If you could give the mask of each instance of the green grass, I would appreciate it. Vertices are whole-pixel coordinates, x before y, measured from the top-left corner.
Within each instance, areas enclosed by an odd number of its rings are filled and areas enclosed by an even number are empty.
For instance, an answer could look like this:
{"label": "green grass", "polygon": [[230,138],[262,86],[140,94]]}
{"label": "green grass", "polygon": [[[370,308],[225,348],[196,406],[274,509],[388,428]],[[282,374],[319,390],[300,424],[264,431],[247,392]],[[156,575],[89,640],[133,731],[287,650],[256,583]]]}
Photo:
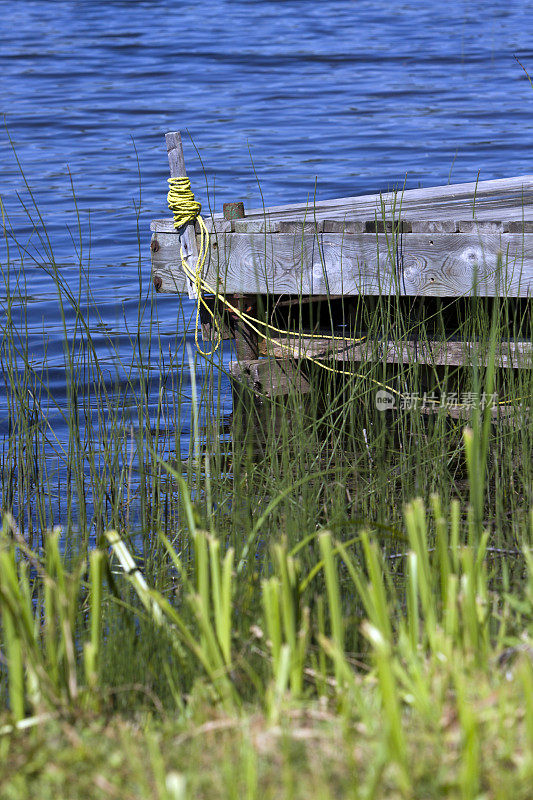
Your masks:
{"label": "green grass", "polygon": [[[468,675],[468,722],[451,693],[444,703],[436,702],[432,714],[422,714],[405,703],[402,710],[405,751],[411,789],[402,792],[397,766],[391,762],[383,732],[385,722],[375,687],[370,680],[361,687],[369,703],[374,702],[373,720],[365,724],[358,719],[357,710],[342,714],[315,701],[287,708],[275,725],[256,708],[247,708],[237,716],[217,713],[203,698],[197,701],[186,718],[177,718],[156,710],[135,720],[114,715],[46,722],[28,731],[3,738],[0,742],[3,768],[0,788],[6,800],[37,796],[44,798],[165,798],[299,798],[419,798],[510,797],[526,800],[531,796],[531,747],[526,735],[522,670],[526,664],[514,665],[511,680],[506,669],[499,669],[490,677],[477,671]],[[441,695],[441,681],[438,674],[427,680],[427,689]]]}
{"label": "green grass", "polygon": [[[479,362],[469,370],[422,368],[415,362],[392,368],[377,358],[350,367],[354,377],[334,375],[308,364],[301,365],[312,391],[261,404],[244,385],[235,409],[231,437],[224,436],[221,372],[213,362],[198,380],[197,355],[188,355],[182,330],[170,339],[159,332],[156,303],[139,298],[137,330],[129,331],[131,351],[126,360],[109,337],[117,379],[110,384],[86,305],[91,295],[81,241],[78,245],[80,282],[76,288],[66,285],[41,222],[35,225],[41,244],[37,263],[54,281],[64,332],[65,400],[54,398],[45,371],[33,362],[25,306],[27,249],[6,221],[6,255],[0,357],[11,434],[1,454],[3,531],[0,540],[0,786],[2,797],[236,797],[471,798],[530,797],[533,780],[533,573],[532,416],[526,414],[516,426],[492,417],[475,403],[467,420],[450,419],[443,409],[429,417],[412,410],[387,415],[375,409],[375,388],[382,383],[400,392],[484,392],[515,403],[532,396],[532,369],[496,370],[493,366],[496,341],[532,337],[529,313],[474,298],[463,315],[442,303],[416,325],[421,340],[437,332],[478,342]],[[348,329],[397,342],[412,332],[413,320],[396,298],[381,297],[370,303],[355,301]],[[186,413],[190,416],[190,457],[181,459],[181,432]],[[62,441],[47,422],[52,414],[63,416],[68,434]]]}

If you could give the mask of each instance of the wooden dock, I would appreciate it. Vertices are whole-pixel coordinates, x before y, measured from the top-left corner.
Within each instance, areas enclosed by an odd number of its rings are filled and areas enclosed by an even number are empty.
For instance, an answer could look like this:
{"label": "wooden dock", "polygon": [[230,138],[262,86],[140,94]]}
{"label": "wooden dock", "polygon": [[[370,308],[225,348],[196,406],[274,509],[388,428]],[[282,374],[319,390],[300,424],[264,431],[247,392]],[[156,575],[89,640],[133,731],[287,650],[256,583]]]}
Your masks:
{"label": "wooden dock", "polygon": [[[224,320],[225,335],[235,337],[237,357],[234,372],[252,374],[265,393],[275,393],[274,383],[285,384],[278,374],[288,375],[287,361],[322,360],[334,363],[380,358],[390,364],[416,361],[434,366],[467,365],[479,357],[475,342],[438,339],[422,341],[416,336],[399,341],[360,341],[351,334],[331,336],[331,330],[347,317],[353,299],[393,297],[400,303],[420,304],[419,320],[428,304],[441,300],[465,304],[472,300],[499,298],[528,310],[533,292],[533,174],[518,177],[295,204],[244,211],[241,203],[226,204],[225,212],[205,220],[209,231],[209,248],[203,276],[207,299],[215,313],[222,313],[220,298],[228,298],[233,307],[249,309],[259,321],[287,320],[294,306],[299,306],[298,331],[283,328],[262,338],[232,313]],[[151,222],[152,277],[156,292],[193,292],[181,268],[180,243],[195,260],[193,226],[177,233],[170,217]],[[505,368],[531,367],[532,341],[528,339],[499,343],[497,352],[498,366]],[[305,320],[314,316],[301,309],[320,306],[330,309],[320,325],[312,321],[312,334],[306,337]],[[168,134],[166,139],[170,155],[176,148],[180,151],[178,171],[185,174],[179,134]],[[169,155],[171,170],[176,174],[176,157]]]}

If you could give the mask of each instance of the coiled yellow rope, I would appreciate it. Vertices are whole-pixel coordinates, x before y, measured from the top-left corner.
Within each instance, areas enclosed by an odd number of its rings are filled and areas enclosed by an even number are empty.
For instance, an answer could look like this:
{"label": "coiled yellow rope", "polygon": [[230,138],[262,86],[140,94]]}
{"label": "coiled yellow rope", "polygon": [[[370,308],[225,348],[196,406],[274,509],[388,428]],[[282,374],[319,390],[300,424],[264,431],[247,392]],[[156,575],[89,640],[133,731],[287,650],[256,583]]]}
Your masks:
{"label": "coiled yellow rope", "polygon": [[167,201],[169,209],[173,212],[174,226],[178,230],[190,222],[192,222],[200,215],[201,209],[201,204],[196,200],[191,188],[190,180],[186,177],[175,177],[168,179],[169,189],[167,196]]}
{"label": "coiled yellow rope", "polygon": [[[222,340],[222,335],[218,321],[203,297],[203,292],[205,285],[202,274],[208,251],[208,239],[209,235],[204,221],[200,214],[202,205],[196,200],[192,191],[189,178],[185,177],[168,178],[169,188],[167,196],[168,207],[173,212],[174,227],[178,230],[198,219],[200,230],[200,241],[198,257],[194,272],[189,269],[186,259],[180,245],[180,253],[183,270],[195,288],[197,302],[195,328],[195,342],[198,352],[205,356],[212,356],[218,349]],[[214,347],[209,351],[202,350],[198,339],[200,327],[200,312],[202,305],[212,318],[217,334],[217,339]]]}

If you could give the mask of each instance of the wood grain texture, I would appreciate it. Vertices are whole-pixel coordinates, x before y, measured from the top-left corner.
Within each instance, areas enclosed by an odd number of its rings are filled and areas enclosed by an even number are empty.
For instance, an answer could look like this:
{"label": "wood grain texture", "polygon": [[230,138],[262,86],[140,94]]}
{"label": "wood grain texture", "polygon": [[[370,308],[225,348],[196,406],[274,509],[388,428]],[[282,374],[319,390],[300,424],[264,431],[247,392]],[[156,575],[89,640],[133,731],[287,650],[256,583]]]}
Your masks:
{"label": "wood grain texture", "polygon": [[[371,194],[337,198],[330,200],[320,200],[314,204],[317,209],[341,209],[345,210],[362,206],[368,206],[383,202],[390,204],[402,197],[402,204],[410,203],[427,204],[473,199],[474,194],[479,201],[492,198],[502,200],[511,198],[519,204],[523,195],[533,192],[533,175],[520,175],[516,177],[484,181],[473,181],[466,183],[449,184],[445,186],[432,186],[422,189],[407,189],[402,192],[401,184],[396,191],[382,192]],[[313,206],[313,202],[276,206],[272,206],[267,210],[272,213],[283,213],[295,211],[303,212]],[[264,208],[246,210],[246,217],[263,216]]]}
{"label": "wood grain texture", "polygon": [[[400,342],[386,341],[366,341],[355,343],[351,340],[336,340],[289,336],[282,338],[274,338],[266,340],[261,348],[264,353],[279,358],[331,360],[341,362],[377,360],[391,364],[408,363],[419,363],[437,366],[467,366],[476,363],[485,363],[487,355],[476,342],[429,340],[408,340]],[[497,366],[504,368],[533,368],[533,343],[525,342],[503,342],[497,346]]]}
{"label": "wood grain texture", "polygon": [[[400,218],[402,231],[451,233],[471,231],[472,227],[500,232],[529,233],[533,232],[533,208],[502,208],[497,206],[490,209],[477,209],[475,219],[466,218],[467,214],[464,208],[432,209],[412,210]],[[286,219],[240,220],[227,220],[215,218],[204,220],[210,233],[248,232],[253,233],[293,233],[342,232],[346,234],[374,231],[376,227],[376,218],[367,212],[362,212],[356,216],[340,215],[336,218],[317,215],[316,221],[311,222],[307,219],[292,216]],[[173,219],[168,219],[152,220],[150,227],[153,232],[174,233]],[[387,213],[384,220],[378,218],[378,229],[390,229],[399,222],[398,217]]]}
{"label": "wood grain texture", "polygon": [[[213,287],[218,286],[224,293],[366,295],[389,294],[448,297],[467,295],[525,297],[533,295],[533,235],[473,232],[449,234],[405,234],[394,239],[386,234],[275,234],[227,234],[212,242],[205,279]],[[154,267],[162,275],[164,286],[181,284],[178,239],[171,234],[160,234],[156,236],[161,249],[154,255]]]}
{"label": "wood grain texture", "polygon": [[188,283],[182,268],[178,234],[174,233],[153,233],[151,241],[152,280],[157,293],[188,293]]}
{"label": "wood grain texture", "polygon": [[[392,292],[409,295],[460,296],[474,291],[481,295],[530,296],[533,256],[529,234],[533,233],[533,175],[519,177],[321,201],[315,204],[295,204],[248,211],[245,219],[225,220],[218,215],[205,220],[212,240],[207,278],[211,285],[225,287],[225,292],[262,293],[348,294]],[[183,291],[186,281],[181,271],[178,240],[171,220],[153,220],[152,225],[153,274],[159,292]],[[180,134],[168,134],[169,162],[175,172],[185,172]],[[402,255],[390,254],[390,236],[380,235],[398,224],[401,216]],[[194,265],[196,244],[191,226],[185,246],[190,249],[189,262]],[[496,275],[499,253],[503,255],[505,270],[503,286]]]}
{"label": "wood grain texture", "polygon": [[236,381],[245,383],[254,393],[270,397],[285,395],[293,390],[306,395],[310,390],[310,384],[294,362],[286,359],[266,358],[262,359],[231,361],[229,365],[229,373]]}
{"label": "wood grain texture", "polygon": [[[462,219],[493,220],[497,222],[512,222],[518,224],[524,221],[533,222],[533,175],[527,175],[511,178],[467,183],[402,191],[381,193],[298,204],[294,204],[247,210],[246,222],[262,221],[275,231],[275,222],[302,220],[309,222],[328,220],[356,220],[371,221],[375,219],[403,219],[411,221],[429,220],[437,221]],[[153,230],[168,230],[168,220],[155,220]],[[215,214],[211,223],[215,229],[222,220],[222,215]]]}
{"label": "wood grain texture", "polygon": [[[533,220],[498,219],[496,209],[490,218],[462,219],[453,214],[447,219],[393,219],[377,220],[363,218],[358,220],[342,218],[336,219],[317,219],[315,223],[301,219],[279,220],[227,220],[211,219],[205,220],[208,231],[212,234],[221,234],[233,232],[244,233],[343,233],[347,235],[364,232],[375,232],[377,227],[378,232],[391,231],[393,226],[403,232],[428,233],[482,232],[517,233],[533,233]],[[175,233],[172,219],[152,220],[151,227],[152,232]],[[517,209],[516,217],[521,214]]]}
{"label": "wood grain texture", "polygon": [[[204,221],[209,232],[229,233],[233,231],[232,224],[236,221],[215,217],[203,217]],[[176,233],[172,217],[152,220],[150,224],[150,230],[155,233]],[[198,225],[196,223],[196,232],[199,233]]]}
{"label": "wood grain texture", "polygon": [[[525,175],[520,177],[433,187],[400,191],[350,197],[281,206],[273,206],[266,209],[266,214],[270,220],[305,215],[312,220],[315,213],[319,219],[327,218],[334,219],[345,216],[350,219],[359,219],[362,215],[372,219],[375,212],[380,219],[383,210],[389,215],[406,217],[408,211],[416,211],[415,217],[428,214],[434,219],[440,219],[442,214],[448,214],[456,209],[468,210],[466,217],[472,217],[474,209],[477,216],[490,208],[511,209],[515,220],[517,208],[527,208],[526,219],[531,217],[533,210],[533,175]],[[248,219],[261,218],[265,216],[265,208],[247,210],[246,215]],[[441,210],[435,214],[436,209]]]}

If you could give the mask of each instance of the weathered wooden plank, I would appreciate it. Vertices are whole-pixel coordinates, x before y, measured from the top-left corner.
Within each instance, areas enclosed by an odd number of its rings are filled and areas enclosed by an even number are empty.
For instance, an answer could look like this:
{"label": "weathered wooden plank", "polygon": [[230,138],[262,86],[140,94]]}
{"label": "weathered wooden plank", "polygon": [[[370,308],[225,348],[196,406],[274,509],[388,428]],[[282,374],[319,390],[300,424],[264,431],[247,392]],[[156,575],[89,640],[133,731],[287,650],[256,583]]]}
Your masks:
{"label": "weathered wooden plank", "polygon": [[152,280],[156,293],[179,293],[188,292],[188,282],[182,268],[179,250],[179,237],[174,233],[157,233],[152,236],[151,244]]}
{"label": "weathered wooden plank", "polygon": [[474,233],[478,235],[483,235],[487,233],[505,233],[509,223],[502,222],[471,220],[458,220],[456,223],[456,232],[467,233]]}
{"label": "weathered wooden plank", "polygon": [[412,233],[432,233],[436,234],[451,233],[457,233],[457,223],[454,219],[444,220],[419,220],[412,220]]}
{"label": "weathered wooden plank", "polygon": [[390,233],[395,232],[407,233],[412,231],[412,221],[401,218],[403,219],[384,219],[376,218],[373,220],[367,220],[364,224],[364,232],[371,233],[382,233],[386,232]]}
{"label": "weathered wooden plank", "polygon": [[[223,218],[218,218],[210,217],[208,218],[204,218],[204,222],[209,233],[220,234],[233,232],[235,220],[227,220]],[[197,235],[201,232],[197,223],[196,228]],[[162,226],[159,230],[165,230]],[[164,223],[164,220],[160,221]]]}
{"label": "weathered wooden plank", "polygon": [[285,233],[304,234],[302,233],[312,234],[319,233],[324,231],[325,221],[314,221],[301,218],[303,219],[272,221],[270,224],[271,227],[275,227],[278,233]]}
{"label": "weathered wooden plank", "polygon": [[[279,358],[330,360],[341,362],[362,362],[370,360],[384,361],[389,364],[412,363],[430,364],[436,366],[464,366],[486,362],[487,354],[481,350],[479,343],[470,341],[415,340],[407,340],[399,342],[369,340],[355,343],[350,339],[308,338],[304,336],[287,335],[287,337],[267,339],[262,343],[261,352]],[[504,368],[533,368],[533,346],[532,342],[503,342],[498,344],[496,356],[498,366]]]}
{"label": "weathered wooden plank", "polygon": [[[419,233],[473,233],[480,234],[491,233],[526,232],[528,223],[522,223],[519,229],[518,223],[512,223],[502,220],[486,220],[477,218],[466,220],[444,220],[436,221],[422,220],[412,221],[411,226],[412,232]],[[509,230],[511,225],[513,225],[513,231]]]}
{"label": "weathered wooden plank", "polygon": [[229,365],[229,371],[234,380],[244,383],[255,393],[270,397],[285,395],[293,390],[306,395],[310,390],[310,386],[306,378],[295,363],[285,359],[266,358],[264,359],[231,361]]}
{"label": "weathered wooden plank", "polygon": [[238,233],[276,233],[279,229],[279,223],[270,224],[269,219],[257,220],[248,220],[246,218],[240,219],[232,220],[232,231]]}
{"label": "weathered wooden plank", "polygon": [[[438,221],[445,220],[470,219],[505,222],[512,221],[533,221],[533,199],[530,195],[524,205],[504,200],[490,200],[482,201],[477,199],[474,207],[473,199],[430,204],[408,203],[397,204],[395,208],[387,205],[382,209],[377,203],[374,207],[365,205],[360,207],[331,209],[308,209],[305,217],[315,219],[319,222],[325,219],[336,220],[360,220],[372,223],[376,220],[397,221],[400,217],[405,223],[421,220]],[[268,220],[271,227],[276,221],[293,219],[297,216],[295,212],[282,215],[269,210]]]}
{"label": "weathered wooden plank", "polygon": [[508,231],[512,233],[533,233],[533,221],[529,220],[524,220],[522,221],[512,221],[508,222],[507,227]]}
{"label": "weathered wooden plank", "polygon": [[[347,295],[391,293],[410,296],[491,296],[528,297],[533,294],[533,237],[529,235],[484,233],[454,234],[406,234],[396,238],[396,252],[391,252],[392,239],[389,235],[364,233],[346,236],[342,234],[279,234],[272,236],[257,234],[227,234],[212,244],[205,278],[211,287],[217,286],[226,293],[267,294],[316,294]],[[165,276],[165,284],[180,281],[179,247],[171,245],[178,240],[171,234],[156,234],[160,248],[153,263]]]}
{"label": "weathered wooden plank", "polygon": [[[491,226],[503,232],[528,233],[533,232],[533,204],[521,207],[515,205],[506,206],[497,203],[485,206],[476,204],[475,221],[472,216],[472,207],[465,208],[464,204],[457,205],[426,207],[402,207],[401,221],[404,229],[414,232],[432,232],[451,233],[461,231],[467,232],[472,224]],[[316,214],[316,219],[309,221],[309,215],[298,218],[293,214],[283,218],[278,216],[265,219],[224,220],[217,217],[205,220],[208,230],[215,233],[244,232],[293,233],[335,232],[356,233],[372,229],[376,221],[376,217],[368,208],[358,211],[353,211],[349,215],[345,212],[338,212],[336,218],[333,211]],[[173,233],[174,228],[172,219],[152,220],[150,228],[154,232]],[[383,221],[381,214],[377,215],[378,224],[387,223],[389,227],[398,223],[398,212],[393,213],[388,210]]]}
{"label": "weathered wooden plank", "polygon": [[[514,178],[474,182],[436,187],[381,193],[329,200],[285,206],[267,208],[269,216],[281,212],[297,210],[304,212],[314,208],[320,212],[334,212],[349,213],[353,210],[373,208],[381,209],[382,205],[389,209],[394,206],[398,212],[408,206],[432,206],[440,204],[446,207],[451,203],[460,204],[473,203],[475,197],[476,205],[494,201],[500,203],[510,203],[518,207],[523,205],[528,194],[530,203],[533,192],[533,174]],[[246,217],[264,216],[265,209],[253,209],[246,212]]]}
{"label": "weathered wooden plank", "polygon": [[[150,224],[150,229],[152,233],[175,233],[174,223],[172,218],[165,218],[161,219],[153,219]],[[220,230],[220,232],[231,232],[231,221],[217,217],[214,219],[210,217],[203,219],[209,232],[216,230]]]}
{"label": "weathered wooden plank", "polygon": [[[370,221],[341,219],[337,220],[330,219],[326,219],[321,223],[317,221],[317,226],[322,224],[322,231],[326,233],[343,233],[347,235],[357,233],[361,233],[365,231],[365,225]],[[280,223],[281,225],[285,223]]]}
{"label": "weathered wooden plank", "polygon": [[[203,218],[204,222],[209,233],[213,233],[220,234],[234,232],[275,232],[279,231],[279,222],[273,222],[271,225],[269,220],[227,219],[217,216]],[[169,218],[152,220],[150,224],[150,230],[155,233],[175,233],[173,219]],[[200,232],[198,221],[195,224],[197,236]]]}
{"label": "weathered wooden plank", "polygon": [[[262,232],[273,233],[281,230],[279,221],[271,221],[267,218],[250,220],[246,218],[240,219],[226,219],[217,216],[213,217],[203,218],[207,229],[209,233],[224,234],[222,233],[239,232],[260,233]],[[155,233],[175,233],[174,223],[172,219],[157,219],[150,222],[150,230]],[[199,225],[196,222],[196,230],[197,236],[200,232]],[[298,220],[298,224],[302,225]]]}
{"label": "weathered wooden plank", "polygon": [[[234,232],[245,233],[342,233],[349,235],[354,233],[371,232],[376,231],[376,220],[354,219],[326,219],[311,222],[303,219],[270,221],[266,220],[206,220],[206,225],[209,232],[215,235]],[[400,228],[401,232],[426,233],[487,232],[500,233],[533,233],[533,220],[510,221],[504,218],[506,214],[502,213],[499,220],[497,210],[489,220],[488,214],[483,214],[473,219],[461,219],[452,214],[449,219],[413,219],[403,218],[398,226],[398,220],[377,220],[377,232],[389,231]],[[172,220],[154,220],[151,224],[152,232],[175,233]],[[201,232],[197,226],[197,235]]]}
{"label": "weathered wooden plank", "polygon": [[[374,194],[278,206],[247,210],[245,218],[247,222],[267,219],[270,224],[280,220],[290,220],[306,217],[308,221],[330,219],[373,220],[376,213],[379,220],[384,210],[386,218],[401,216],[405,219],[419,220],[424,219],[434,220],[459,218],[457,212],[463,212],[463,218],[473,217],[474,207],[476,218],[518,222],[522,220],[533,221],[533,175],[527,175],[512,178],[474,182],[436,187]],[[154,220],[152,230],[170,231],[169,220]],[[217,228],[221,215],[216,214],[212,224]]]}
{"label": "weathered wooden plank", "polygon": [[[402,209],[409,204],[425,205],[453,201],[471,202],[476,196],[476,204],[491,198],[503,201],[510,198],[514,204],[519,207],[523,204],[526,194],[533,194],[533,174],[516,177],[416,189],[401,191],[401,187],[396,191],[318,201],[269,207],[267,211],[270,216],[280,214],[307,213],[314,208],[320,212],[348,212],[358,208],[381,207],[382,202],[390,207],[394,203],[399,208],[401,198]],[[246,217],[251,218],[264,216],[265,208],[246,210]]]}

